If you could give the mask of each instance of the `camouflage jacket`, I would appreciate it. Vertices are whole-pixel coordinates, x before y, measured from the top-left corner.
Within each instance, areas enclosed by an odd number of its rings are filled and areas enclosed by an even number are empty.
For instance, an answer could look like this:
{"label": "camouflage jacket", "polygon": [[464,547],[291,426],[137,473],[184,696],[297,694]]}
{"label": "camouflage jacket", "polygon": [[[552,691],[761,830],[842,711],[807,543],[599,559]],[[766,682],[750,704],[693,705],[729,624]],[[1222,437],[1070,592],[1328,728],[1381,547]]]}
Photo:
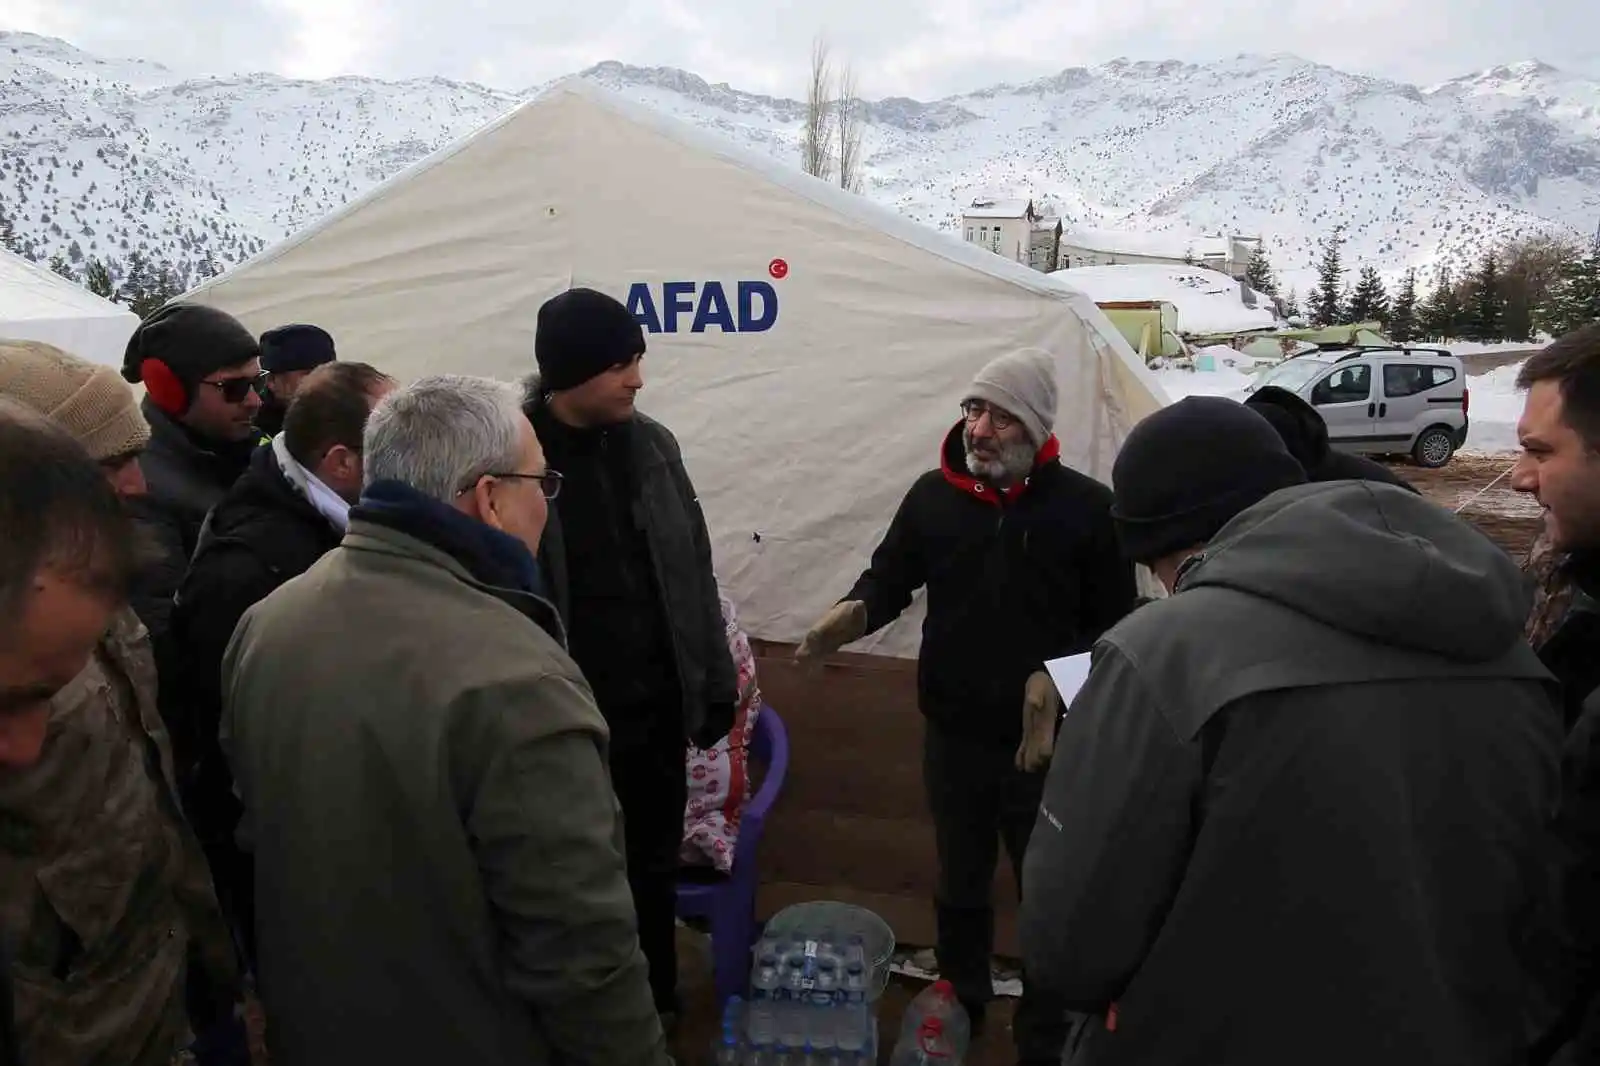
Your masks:
{"label": "camouflage jacket", "polygon": [[217,904],[203,854],[177,807],[170,749],[156,707],[156,677],[148,633],[131,610],[116,617],[90,664],[54,701],[41,761],[27,770],[0,772],[0,930],[11,949],[17,1025],[25,1061],[32,1066],[164,1065],[189,1035],[185,988],[191,969],[207,1002],[230,1004],[238,983],[236,956]]}

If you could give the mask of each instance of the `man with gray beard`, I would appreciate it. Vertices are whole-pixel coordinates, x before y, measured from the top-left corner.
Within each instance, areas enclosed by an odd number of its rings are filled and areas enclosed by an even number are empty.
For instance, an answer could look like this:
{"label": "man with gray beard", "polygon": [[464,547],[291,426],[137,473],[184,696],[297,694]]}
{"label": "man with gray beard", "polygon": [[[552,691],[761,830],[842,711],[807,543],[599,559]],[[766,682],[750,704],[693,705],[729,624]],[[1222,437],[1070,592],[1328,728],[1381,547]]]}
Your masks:
{"label": "man with gray beard", "polygon": [[[1048,659],[1085,652],[1136,602],[1134,570],[1119,551],[1108,487],[1061,464],[1053,430],[1057,393],[1054,360],[1044,350],[1024,349],[1001,356],[980,371],[960,405],[963,417],[944,438],[940,466],[914,482],[857,585],[806,634],[796,658],[811,664],[892,621],[908,607],[917,588],[927,586],[927,604],[918,669],[918,702],[926,721],[922,771],[938,844],[937,951],[941,976],[951,981],[978,1029],[992,991],[990,968],[993,938],[991,886],[1002,840],[1020,884],[1022,859],[1034,824],[1059,716],[1059,700],[1042,664]],[[1013,1025],[1020,1065],[1058,1061],[1066,1032],[1061,1011],[1025,991]]]}

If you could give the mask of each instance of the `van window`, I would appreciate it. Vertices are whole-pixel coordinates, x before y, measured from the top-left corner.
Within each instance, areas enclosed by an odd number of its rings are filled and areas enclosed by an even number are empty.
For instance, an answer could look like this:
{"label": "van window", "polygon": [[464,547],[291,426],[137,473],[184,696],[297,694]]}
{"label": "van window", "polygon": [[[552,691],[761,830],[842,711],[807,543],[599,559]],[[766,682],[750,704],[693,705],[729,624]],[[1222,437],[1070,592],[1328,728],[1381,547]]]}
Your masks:
{"label": "van window", "polygon": [[1452,367],[1433,365],[1406,365],[1388,364],[1383,367],[1384,394],[1391,399],[1414,395],[1453,381],[1456,377],[1456,371]]}
{"label": "van window", "polygon": [[1313,405],[1366,401],[1370,398],[1371,384],[1371,367],[1367,365],[1357,365],[1340,369],[1313,386],[1311,401]]}

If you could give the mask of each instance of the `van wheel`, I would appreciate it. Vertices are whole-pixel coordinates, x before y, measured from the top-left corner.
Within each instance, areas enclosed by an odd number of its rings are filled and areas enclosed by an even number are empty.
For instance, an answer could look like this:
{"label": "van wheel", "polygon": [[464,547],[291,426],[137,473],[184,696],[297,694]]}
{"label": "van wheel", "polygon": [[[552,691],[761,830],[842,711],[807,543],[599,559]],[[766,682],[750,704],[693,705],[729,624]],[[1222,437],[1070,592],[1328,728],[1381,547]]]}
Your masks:
{"label": "van wheel", "polygon": [[1412,451],[1412,458],[1417,465],[1429,469],[1441,468],[1448,464],[1453,456],[1455,449],[1453,434],[1446,426],[1435,426],[1427,429],[1416,439]]}

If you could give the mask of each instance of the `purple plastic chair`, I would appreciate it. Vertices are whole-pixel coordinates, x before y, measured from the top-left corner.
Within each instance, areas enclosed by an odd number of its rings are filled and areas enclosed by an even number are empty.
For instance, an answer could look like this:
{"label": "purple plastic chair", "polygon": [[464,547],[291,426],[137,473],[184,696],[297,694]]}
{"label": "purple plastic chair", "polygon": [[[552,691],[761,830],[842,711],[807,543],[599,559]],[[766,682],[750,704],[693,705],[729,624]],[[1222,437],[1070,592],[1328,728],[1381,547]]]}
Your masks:
{"label": "purple plastic chair", "polygon": [[785,725],[769,705],[762,705],[751,734],[750,765],[764,765],[760,786],[752,795],[742,816],[730,875],[722,876],[713,871],[688,868],[701,876],[679,880],[676,892],[678,916],[707,919],[710,925],[718,1018],[730,997],[743,994],[749,982],[751,948],[758,932],[755,916],[755,901],[759,878],[757,855],[766,816],[782,789],[790,756]]}

